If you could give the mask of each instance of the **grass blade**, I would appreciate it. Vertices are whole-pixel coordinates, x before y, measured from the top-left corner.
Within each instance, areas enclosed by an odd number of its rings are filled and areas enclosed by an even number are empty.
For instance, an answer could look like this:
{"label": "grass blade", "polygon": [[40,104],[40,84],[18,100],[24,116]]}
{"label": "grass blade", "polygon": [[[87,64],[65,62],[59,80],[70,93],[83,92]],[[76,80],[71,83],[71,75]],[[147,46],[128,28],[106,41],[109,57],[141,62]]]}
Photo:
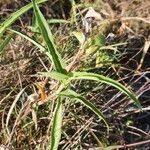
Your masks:
{"label": "grass blade", "polygon": [[69,78],[69,75],[64,74],[57,72],[51,71],[53,72],[39,72],[39,74],[45,77],[49,77],[53,79],[58,80],[60,81],[65,80]]}
{"label": "grass blade", "polygon": [[[32,8],[32,3],[29,3],[29,4],[23,7],[17,11],[11,14],[9,18],[4,21],[0,26],[0,37],[1,37],[8,27],[18,19],[19,17],[30,9]],[[42,3],[48,0],[37,0],[35,1],[37,4]]]}
{"label": "grass blade", "polygon": [[61,72],[59,73],[63,73],[65,74],[66,72],[64,68],[63,69],[64,65],[59,53],[58,52],[55,47],[52,34],[49,28],[48,24],[46,20],[39,9],[37,5],[36,3],[35,5],[35,0],[32,0],[34,9],[34,12],[37,19],[38,25],[40,29],[41,33],[48,48],[48,50],[52,57],[53,61],[56,71]]}
{"label": "grass blade", "polygon": [[77,99],[77,101],[83,104],[90,109],[102,120],[103,120],[109,130],[109,127],[103,114],[100,110],[99,112],[99,109],[94,106],[94,104],[93,104],[89,101],[87,100],[82,96],[74,91],[68,89],[60,93],[61,96],[66,96],[72,99]]}
{"label": "grass blade", "polygon": [[50,150],[57,150],[58,148],[59,142],[61,138],[61,134],[62,118],[63,118],[62,115],[62,109],[63,109],[62,105],[61,98],[58,98],[58,100],[55,108],[54,113],[52,124],[51,138],[50,145]]}
{"label": "grass blade", "polygon": [[13,36],[13,34],[9,35],[8,35],[6,39],[2,42],[1,41],[0,48],[0,57],[3,53],[5,48],[8,44]]}
{"label": "grass blade", "polygon": [[19,35],[29,41],[40,49],[40,51],[45,53],[50,59],[52,62],[52,58],[50,54],[45,47],[40,44],[36,41],[32,39],[32,38],[25,34],[15,30],[10,29],[8,30],[14,33]]}
{"label": "grass blade", "polygon": [[84,36],[83,32],[79,32],[75,31],[71,33],[77,38],[77,39],[80,43],[80,44],[84,45],[83,44],[85,41],[85,34]]}
{"label": "grass blade", "polygon": [[12,115],[13,110],[16,105],[17,102],[20,98],[26,88],[25,88],[21,90],[18,94],[10,108],[8,114],[7,113],[6,123],[6,127],[7,127],[10,119],[11,113]]}
{"label": "grass blade", "polygon": [[79,79],[94,80],[100,82],[105,83],[112,86],[116,88],[129,97],[130,97],[133,102],[141,109],[141,105],[139,101],[136,97],[134,93],[128,89],[120,83],[108,77],[102,76],[104,75],[99,75],[94,73],[80,72],[74,72],[73,75],[72,79]]}
{"label": "grass blade", "polygon": [[63,23],[69,23],[69,21],[62,19],[50,19],[46,21],[50,24],[55,24],[60,23],[58,24]]}

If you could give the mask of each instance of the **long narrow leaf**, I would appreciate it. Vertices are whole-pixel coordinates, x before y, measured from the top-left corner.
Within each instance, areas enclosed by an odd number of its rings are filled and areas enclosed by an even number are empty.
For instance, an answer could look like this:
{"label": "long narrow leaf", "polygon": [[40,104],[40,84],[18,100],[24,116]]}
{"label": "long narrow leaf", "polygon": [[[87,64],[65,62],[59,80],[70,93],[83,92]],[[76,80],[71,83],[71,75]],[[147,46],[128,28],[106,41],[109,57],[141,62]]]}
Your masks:
{"label": "long narrow leaf", "polygon": [[63,109],[61,100],[62,99],[58,98],[57,104],[55,108],[54,113],[52,124],[51,138],[50,143],[50,150],[57,150],[58,148],[59,142],[61,138],[61,134],[62,118],[63,118],[62,115],[62,109]]}
{"label": "long narrow leaf", "polygon": [[94,73],[80,72],[74,72],[73,75],[72,79],[74,80],[75,79],[79,79],[94,80],[100,82],[105,83],[114,87],[118,89],[129,97],[130,97],[133,102],[141,109],[141,105],[139,101],[136,97],[134,93],[120,83],[108,77],[102,76],[104,75],[99,75]]}
{"label": "long narrow leaf", "polygon": [[102,120],[103,120],[109,130],[109,127],[105,118],[102,112],[100,111],[99,110],[99,109],[94,106],[94,104],[87,100],[82,96],[74,91],[68,89],[66,90],[61,92],[60,95],[62,96],[66,96],[72,99],[78,99],[76,100],[83,104],[90,109]]}
{"label": "long narrow leaf", "polygon": [[9,35],[8,34],[8,38],[7,36],[6,39],[2,42],[0,44],[0,55],[2,55],[6,46],[7,46],[13,36],[13,34]]}
{"label": "long narrow leaf", "polygon": [[[32,3],[29,3],[29,4],[23,7],[17,11],[11,14],[9,18],[4,21],[0,26],[0,37],[1,37],[8,27],[18,19],[19,17],[30,9],[32,8]],[[42,3],[48,0],[37,0],[35,1],[37,4]]]}
{"label": "long narrow leaf", "polygon": [[32,0],[34,9],[34,12],[37,19],[38,25],[40,29],[41,33],[48,48],[50,54],[51,54],[53,61],[56,71],[60,72],[61,73],[66,73],[65,69],[63,67],[63,65],[64,67],[63,62],[60,56],[60,55],[56,49],[54,43],[52,34],[49,28],[48,24],[46,20],[39,9],[37,5],[36,3],[35,5],[35,0]]}
{"label": "long narrow leaf", "polygon": [[32,39],[32,38],[25,34],[15,30],[10,29],[8,30],[19,35],[29,41],[40,49],[40,51],[45,53],[50,59],[52,62],[52,58],[50,54],[49,55],[49,51],[48,53],[45,47],[44,47],[36,41]]}
{"label": "long narrow leaf", "polygon": [[64,74],[57,72],[51,71],[53,72],[39,72],[39,74],[45,77],[49,77],[53,79],[58,80],[60,81],[65,80],[69,78],[69,75]]}
{"label": "long narrow leaf", "polygon": [[10,118],[10,117],[15,106],[17,102],[20,98],[24,91],[25,91],[26,87],[19,92],[11,106],[7,115],[6,122],[6,126],[7,128]]}
{"label": "long narrow leaf", "polygon": [[69,21],[68,20],[60,19],[50,19],[46,21],[50,24],[55,24],[60,23],[58,24],[63,23],[69,23]]}

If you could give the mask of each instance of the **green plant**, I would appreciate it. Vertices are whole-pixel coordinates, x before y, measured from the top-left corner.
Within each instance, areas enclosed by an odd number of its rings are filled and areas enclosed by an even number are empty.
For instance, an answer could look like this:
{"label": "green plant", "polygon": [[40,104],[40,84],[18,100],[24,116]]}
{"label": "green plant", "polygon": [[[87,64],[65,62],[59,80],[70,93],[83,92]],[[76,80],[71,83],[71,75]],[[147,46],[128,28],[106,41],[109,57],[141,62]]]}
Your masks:
{"label": "green plant", "polygon": [[[24,37],[28,40],[34,44],[48,55],[52,62],[54,67],[54,71],[50,72],[41,72],[40,75],[55,79],[56,80],[60,82],[60,83],[57,89],[54,93],[54,94],[56,98],[55,105],[56,103],[55,108],[53,112],[52,126],[51,130],[50,149],[54,150],[58,149],[59,142],[61,137],[61,128],[63,117],[62,113],[63,111],[63,100],[67,97],[71,99],[74,99],[81,103],[93,111],[106,125],[109,130],[109,127],[106,120],[104,115],[103,114],[94,104],[87,100],[81,95],[70,89],[70,84],[72,80],[92,80],[108,84],[116,88],[133,100],[134,103],[140,108],[141,108],[141,106],[138,100],[132,91],[128,90],[128,89],[118,82],[102,75],[97,74],[93,73],[81,72],[69,72],[65,67],[65,63],[61,57],[61,56],[57,50],[56,46],[53,39],[53,36],[49,28],[49,26],[46,20],[35,2],[35,0],[32,0],[33,4],[34,11],[37,21],[40,32],[44,40],[46,47],[45,47],[41,45],[31,38],[23,34],[16,31],[10,30]],[[0,29],[2,35],[6,28],[19,16],[15,17],[14,16],[14,20],[10,22],[7,21],[3,24],[6,26]],[[83,46],[84,42],[82,38],[79,40],[82,46]],[[76,32],[74,34],[77,36]]]}
{"label": "green plant", "polygon": [[[23,7],[19,10],[11,14],[8,19],[5,20],[0,26],[0,38],[2,36],[5,31],[6,31],[9,26],[11,26],[11,24],[15,22],[18,18],[30,9],[32,8],[32,3],[29,4]],[[35,2],[39,4],[40,3],[42,3],[48,0],[36,0]]]}
{"label": "green plant", "polygon": [[62,64],[62,60],[54,44],[53,37],[50,31],[47,23],[45,19],[34,0],[33,0],[34,12],[37,19],[40,30],[40,31],[47,46],[47,48],[52,57],[52,61],[54,65],[56,71],[55,72],[45,73],[41,73],[42,75],[50,77],[60,81],[60,85],[58,89],[55,93],[57,97],[57,99],[53,117],[53,120],[51,134],[51,139],[50,143],[51,147],[50,149],[53,150],[57,149],[60,140],[61,134],[62,113],[62,104],[64,97],[68,97],[72,99],[76,99],[87,107],[91,109],[100,119],[104,121],[108,128],[108,126],[107,122],[104,116],[91,102],[87,101],[84,97],[79,94],[78,94],[70,89],[69,90],[69,85],[72,80],[82,80],[80,79],[89,80],[94,80],[98,82],[102,82],[111,85],[115,87],[128,96],[136,103],[139,108],[141,108],[141,106],[135,95],[130,91],[122,85],[116,81],[104,76],[92,73],[82,72],[67,72],[65,68],[64,68]]}
{"label": "green plant", "polygon": [[[3,35],[10,26],[22,15],[30,9],[32,8],[32,3],[29,4],[23,7],[17,11],[11,14],[8,18],[9,19],[7,19],[1,24],[0,25],[0,42],[1,40],[0,49],[0,58],[1,56],[4,51],[4,50],[11,39],[12,37],[13,36],[8,34],[6,38],[3,40]],[[35,2],[39,4],[46,1],[48,0],[36,0],[37,1]]]}

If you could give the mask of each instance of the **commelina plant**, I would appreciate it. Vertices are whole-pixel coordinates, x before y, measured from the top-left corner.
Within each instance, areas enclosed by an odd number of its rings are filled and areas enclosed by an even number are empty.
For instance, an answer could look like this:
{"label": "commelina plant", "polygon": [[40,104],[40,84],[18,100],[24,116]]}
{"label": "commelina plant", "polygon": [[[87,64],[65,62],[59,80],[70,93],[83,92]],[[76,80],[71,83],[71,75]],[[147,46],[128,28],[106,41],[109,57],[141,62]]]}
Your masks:
{"label": "commelina plant", "polygon": [[[19,32],[18,31],[10,30],[11,31],[18,34],[22,36],[31,42],[35,45],[48,56],[53,64],[54,68],[53,71],[49,72],[45,72],[39,73],[43,76],[45,76],[59,81],[59,86],[55,93],[56,98],[54,112],[53,110],[52,124],[50,136],[50,150],[57,150],[58,148],[59,142],[61,138],[61,128],[63,119],[62,115],[63,111],[63,99],[68,98],[76,100],[84,105],[96,114],[106,125],[109,130],[109,125],[108,125],[104,115],[103,114],[94,104],[87,100],[81,95],[70,89],[70,85],[71,81],[76,80],[91,80],[108,84],[116,88],[129,97],[137,106],[137,107],[141,109],[141,106],[137,98],[134,93],[118,82],[108,77],[101,75],[93,73],[83,72],[70,72],[65,69],[65,63],[58,52],[54,43],[53,36],[46,20],[40,10],[37,4],[47,1],[45,0],[32,0],[32,3],[29,4],[23,7],[19,10],[14,13],[5,21],[1,24],[0,29],[0,37],[2,37],[4,32],[5,32],[14,21],[24,13],[33,7],[34,11],[34,14],[36,17],[39,29],[44,41],[46,46],[44,47],[34,40],[26,35]],[[7,45],[11,38],[9,37],[8,36],[0,46],[1,50]]]}

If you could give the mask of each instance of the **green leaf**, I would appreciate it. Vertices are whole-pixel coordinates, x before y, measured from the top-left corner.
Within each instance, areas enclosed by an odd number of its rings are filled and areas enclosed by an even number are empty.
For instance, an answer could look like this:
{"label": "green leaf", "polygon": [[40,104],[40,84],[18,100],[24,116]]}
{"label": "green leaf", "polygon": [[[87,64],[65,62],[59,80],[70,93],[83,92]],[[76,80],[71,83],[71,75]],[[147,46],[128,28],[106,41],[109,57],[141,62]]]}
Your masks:
{"label": "green leaf", "polygon": [[69,21],[62,19],[50,19],[46,21],[50,24],[63,23],[69,23]]}
{"label": "green leaf", "polygon": [[94,45],[90,46],[90,47],[86,49],[86,55],[88,56],[93,53],[98,49],[97,46]]}
{"label": "green leaf", "polygon": [[29,41],[40,49],[40,51],[45,53],[50,59],[52,61],[53,61],[52,58],[52,57],[45,47],[44,47],[36,41],[32,39],[32,38],[25,34],[15,30],[9,29],[8,30],[19,35]]}
{"label": "green leaf", "polygon": [[[29,4],[23,7],[17,11],[11,14],[9,18],[4,21],[0,26],[0,37],[1,37],[8,27],[18,19],[19,17],[30,9],[32,8],[32,3],[29,3]],[[48,0],[37,0],[35,1],[37,4],[42,3]]]}
{"label": "green leaf", "polygon": [[39,74],[43,76],[52,78],[53,79],[61,81],[64,80],[68,79],[70,77],[68,75],[64,74],[54,71],[52,72],[39,72]]}
{"label": "green leaf", "polygon": [[71,33],[77,38],[77,40],[81,43],[79,44],[83,44],[85,41],[85,34],[84,36],[83,32],[79,32],[75,31]]}
{"label": "green leaf", "polygon": [[131,98],[131,99],[141,110],[141,105],[139,101],[133,92],[131,91],[120,83],[108,77],[102,76],[104,75],[99,75],[94,73],[80,72],[73,72],[73,76],[70,79],[70,80],[79,79],[94,80],[98,82],[106,83],[107,84],[112,86],[116,88],[126,95],[130,98]]}
{"label": "green leaf", "polygon": [[105,36],[102,34],[99,35],[95,37],[97,38],[94,39],[94,43],[93,44],[97,46],[104,46],[106,42]]}
{"label": "green leaf", "polygon": [[58,148],[59,142],[61,138],[61,132],[62,120],[63,116],[62,118],[63,109],[62,102],[60,98],[58,98],[56,106],[54,112],[54,114],[52,122],[51,138],[50,143],[50,150],[57,150]]}
{"label": "green leaf", "polygon": [[52,58],[56,71],[61,72],[59,73],[64,73],[65,75],[66,71],[63,67],[64,67],[64,64],[61,57],[60,56],[60,55],[56,49],[55,46],[52,33],[51,32],[49,28],[48,24],[46,20],[39,9],[37,5],[36,3],[35,5],[35,0],[32,0],[33,4],[34,11],[38,24],[39,27],[42,35],[46,44],[48,48],[49,53],[51,54]]}
{"label": "green leaf", "polygon": [[87,100],[82,96],[74,91],[68,89],[66,90],[61,92],[60,95],[62,96],[66,96],[72,99],[77,99],[77,101],[83,104],[95,113],[99,118],[103,120],[109,130],[109,127],[102,112],[100,111],[98,111],[100,110],[93,105],[95,104],[93,104],[89,101]]}
{"label": "green leaf", "polygon": [[4,50],[10,41],[13,36],[13,34],[11,34],[7,36],[5,40],[1,42],[0,47],[0,55],[2,55],[4,51]]}

